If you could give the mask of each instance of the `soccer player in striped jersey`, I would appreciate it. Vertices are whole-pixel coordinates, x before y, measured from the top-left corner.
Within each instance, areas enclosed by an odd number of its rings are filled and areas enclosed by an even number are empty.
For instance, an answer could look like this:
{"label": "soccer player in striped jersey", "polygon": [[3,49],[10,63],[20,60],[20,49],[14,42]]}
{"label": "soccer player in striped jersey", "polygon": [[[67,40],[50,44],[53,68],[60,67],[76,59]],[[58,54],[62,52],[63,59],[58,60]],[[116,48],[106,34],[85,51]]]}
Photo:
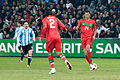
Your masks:
{"label": "soccer player in striped jersey", "polygon": [[19,62],[23,62],[23,58],[24,56],[21,45],[20,46],[20,42],[18,38],[19,37],[17,37],[20,30],[20,29],[24,28],[22,27],[22,23],[20,19],[17,23],[17,27],[18,26],[15,31],[15,36],[14,34],[13,42],[16,38],[17,40],[17,45],[21,53],[21,59],[17,62],[21,63]]}
{"label": "soccer player in striped jersey", "polygon": [[[24,21],[23,23],[23,27],[18,34],[18,39],[19,37],[20,42],[24,55],[28,54],[28,62],[27,67],[30,68],[30,64],[32,59],[33,51],[32,43],[34,43],[32,42],[35,41],[35,34],[33,30],[29,27],[28,21]],[[32,40],[33,37],[33,39],[34,40],[32,41]]]}
{"label": "soccer player in striped jersey", "polygon": [[[80,27],[81,29],[81,42],[83,51],[85,55],[85,57],[88,62],[90,66],[91,67],[92,64],[92,58],[90,50],[90,48],[94,48],[92,46],[92,41],[94,41],[95,40],[96,32],[97,27],[95,21],[91,19],[90,18],[90,11],[86,10],[88,11],[85,11],[84,16],[85,18],[84,19],[80,19],[80,22],[79,20],[77,27],[76,28],[77,32]],[[91,68],[90,67],[90,69],[91,71]]]}

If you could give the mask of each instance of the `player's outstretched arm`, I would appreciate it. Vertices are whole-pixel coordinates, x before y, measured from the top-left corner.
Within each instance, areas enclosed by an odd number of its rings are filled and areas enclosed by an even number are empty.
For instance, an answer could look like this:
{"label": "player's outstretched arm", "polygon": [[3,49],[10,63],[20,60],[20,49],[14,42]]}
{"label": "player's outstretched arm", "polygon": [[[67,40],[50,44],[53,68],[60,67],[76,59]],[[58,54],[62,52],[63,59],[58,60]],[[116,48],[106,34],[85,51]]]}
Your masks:
{"label": "player's outstretched arm", "polygon": [[63,32],[67,33],[68,30],[67,29]]}
{"label": "player's outstretched arm", "polygon": [[42,37],[43,38],[47,28],[47,22],[45,21],[43,21],[43,27],[42,32],[41,32],[39,41],[41,42]]}
{"label": "player's outstretched arm", "polygon": [[57,18],[58,24],[66,34],[67,30],[64,24]]}

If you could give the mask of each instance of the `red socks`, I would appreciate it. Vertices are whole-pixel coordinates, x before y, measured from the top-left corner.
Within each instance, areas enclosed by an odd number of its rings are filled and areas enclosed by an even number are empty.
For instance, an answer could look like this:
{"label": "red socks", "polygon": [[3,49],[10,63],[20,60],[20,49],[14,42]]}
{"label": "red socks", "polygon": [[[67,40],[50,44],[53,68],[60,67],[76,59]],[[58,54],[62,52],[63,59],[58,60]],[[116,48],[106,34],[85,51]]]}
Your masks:
{"label": "red socks", "polygon": [[[49,65],[50,63],[51,68],[54,68],[54,63],[53,56],[52,55],[48,55]],[[61,53],[58,55],[66,64],[67,60],[64,54],[62,53]]]}
{"label": "red socks", "polygon": [[92,64],[92,59],[91,52],[89,52],[87,58],[86,56],[86,60],[87,60],[89,64]]}
{"label": "red socks", "polygon": [[85,56],[86,60],[89,62],[88,56]]}
{"label": "red socks", "polygon": [[54,66],[54,62],[52,63],[50,63],[51,68],[56,68]]}
{"label": "red socks", "polygon": [[91,52],[88,53],[89,64],[92,64],[92,59]]}
{"label": "red socks", "polygon": [[49,65],[50,63],[51,68],[54,68],[54,63],[53,56],[52,55],[48,55]]}
{"label": "red socks", "polygon": [[64,54],[62,53],[61,53],[57,56],[61,57],[61,58],[63,61],[67,60]]}

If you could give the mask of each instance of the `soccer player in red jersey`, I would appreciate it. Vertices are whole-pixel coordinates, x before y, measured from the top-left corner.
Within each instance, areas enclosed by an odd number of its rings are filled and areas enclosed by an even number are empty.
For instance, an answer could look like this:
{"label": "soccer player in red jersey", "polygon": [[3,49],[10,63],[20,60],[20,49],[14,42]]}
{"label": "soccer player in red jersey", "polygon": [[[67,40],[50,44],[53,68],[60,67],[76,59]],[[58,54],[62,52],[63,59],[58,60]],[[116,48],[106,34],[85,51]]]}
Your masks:
{"label": "soccer player in red jersey", "polygon": [[90,19],[90,11],[85,11],[84,16],[85,18],[84,19],[80,19],[80,22],[79,20],[77,27],[76,28],[77,32],[80,27],[81,29],[81,43],[83,51],[85,55],[86,60],[87,60],[91,67],[92,63],[92,58],[90,50],[90,48],[94,48],[92,46],[92,41],[96,40],[95,39],[96,33],[96,28],[97,28],[96,24],[94,20]]}
{"label": "soccer player in red jersey", "polygon": [[52,52],[55,47],[56,53],[65,63],[70,70],[72,69],[72,67],[70,63],[68,61],[63,53],[61,53],[61,38],[59,32],[58,26],[59,26],[64,30],[62,31],[67,32],[67,29],[66,28],[59,19],[54,16],[55,14],[55,9],[53,9],[52,12],[52,14],[48,14],[49,13],[52,11],[49,11],[46,13],[49,15],[42,20],[43,26],[43,27],[40,37],[40,43],[41,41],[41,40],[44,36],[45,32],[46,34],[46,41],[47,39],[46,47],[46,51],[48,51],[48,57],[49,63],[51,66],[51,72],[50,70],[49,74],[52,74],[56,73],[55,67],[54,66],[54,62]]}

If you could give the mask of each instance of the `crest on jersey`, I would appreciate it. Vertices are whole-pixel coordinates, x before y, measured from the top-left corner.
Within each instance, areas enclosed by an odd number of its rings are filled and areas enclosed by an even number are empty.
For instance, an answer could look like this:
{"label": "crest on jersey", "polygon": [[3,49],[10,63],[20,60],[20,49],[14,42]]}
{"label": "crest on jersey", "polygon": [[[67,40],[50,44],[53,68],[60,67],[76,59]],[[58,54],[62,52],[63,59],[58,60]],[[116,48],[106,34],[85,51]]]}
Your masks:
{"label": "crest on jersey", "polygon": [[82,26],[94,27],[93,26],[93,24],[92,23],[88,23],[82,22]]}

